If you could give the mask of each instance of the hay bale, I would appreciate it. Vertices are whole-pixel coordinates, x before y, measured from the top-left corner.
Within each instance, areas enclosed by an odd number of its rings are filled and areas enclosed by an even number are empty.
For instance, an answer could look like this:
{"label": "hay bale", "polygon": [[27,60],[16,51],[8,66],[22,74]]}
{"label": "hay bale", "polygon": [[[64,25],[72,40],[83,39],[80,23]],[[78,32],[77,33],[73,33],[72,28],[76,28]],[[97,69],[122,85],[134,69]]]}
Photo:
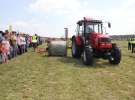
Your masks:
{"label": "hay bale", "polygon": [[66,56],[67,54],[66,41],[50,41],[50,43],[48,45],[48,52],[49,56]]}

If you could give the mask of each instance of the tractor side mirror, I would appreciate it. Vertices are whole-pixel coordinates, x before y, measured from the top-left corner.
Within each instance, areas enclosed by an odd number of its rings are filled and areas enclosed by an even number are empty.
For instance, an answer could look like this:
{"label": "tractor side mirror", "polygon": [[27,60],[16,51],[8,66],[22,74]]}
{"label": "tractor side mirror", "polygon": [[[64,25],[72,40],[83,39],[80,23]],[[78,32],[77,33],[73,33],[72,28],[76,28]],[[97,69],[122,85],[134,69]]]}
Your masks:
{"label": "tractor side mirror", "polygon": [[108,22],[108,27],[111,28],[111,24],[112,23]]}

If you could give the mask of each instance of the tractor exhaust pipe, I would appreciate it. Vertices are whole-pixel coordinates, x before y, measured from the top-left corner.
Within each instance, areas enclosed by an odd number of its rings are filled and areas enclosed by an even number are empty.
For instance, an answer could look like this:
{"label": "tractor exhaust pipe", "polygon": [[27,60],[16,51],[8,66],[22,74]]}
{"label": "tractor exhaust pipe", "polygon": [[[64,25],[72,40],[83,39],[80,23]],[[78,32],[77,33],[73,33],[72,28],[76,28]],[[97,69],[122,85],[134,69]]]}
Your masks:
{"label": "tractor exhaust pipe", "polygon": [[65,30],[65,34],[66,46],[66,54],[67,56],[68,48],[68,28],[64,28]]}

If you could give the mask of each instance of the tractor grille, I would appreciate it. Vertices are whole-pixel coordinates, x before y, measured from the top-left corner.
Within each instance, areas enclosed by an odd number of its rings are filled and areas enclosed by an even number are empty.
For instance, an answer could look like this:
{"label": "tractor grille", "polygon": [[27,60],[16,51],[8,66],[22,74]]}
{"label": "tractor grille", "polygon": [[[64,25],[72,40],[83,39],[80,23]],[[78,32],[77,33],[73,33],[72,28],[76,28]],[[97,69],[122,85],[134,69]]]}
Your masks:
{"label": "tractor grille", "polygon": [[100,37],[99,42],[111,42],[111,39],[109,38],[101,38]]}

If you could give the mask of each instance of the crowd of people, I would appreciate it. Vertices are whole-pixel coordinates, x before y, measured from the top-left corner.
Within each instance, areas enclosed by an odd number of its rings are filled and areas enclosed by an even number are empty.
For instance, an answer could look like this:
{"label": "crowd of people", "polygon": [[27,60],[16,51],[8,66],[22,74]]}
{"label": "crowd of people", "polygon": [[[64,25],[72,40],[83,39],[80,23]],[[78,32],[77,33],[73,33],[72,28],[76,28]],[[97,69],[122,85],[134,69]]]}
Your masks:
{"label": "crowd of people", "polygon": [[14,31],[10,32],[8,30],[4,31],[6,32],[0,31],[0,61],[1,65],[3,63],[7,63],[7,61],[19,55],[21,55],[27,52],[28,48],[34,46],[35,49],[37,45],[42,44],[42,42],[40,38],[40,37],[35,34],[36,35],[31,36],[27,34],[19,32],[19,33]]}
{"label": "crowd of people", "polygon": [[130,38],[128,41],[128,50],[131,50],[132,53],[135,53],[135,38]]}

